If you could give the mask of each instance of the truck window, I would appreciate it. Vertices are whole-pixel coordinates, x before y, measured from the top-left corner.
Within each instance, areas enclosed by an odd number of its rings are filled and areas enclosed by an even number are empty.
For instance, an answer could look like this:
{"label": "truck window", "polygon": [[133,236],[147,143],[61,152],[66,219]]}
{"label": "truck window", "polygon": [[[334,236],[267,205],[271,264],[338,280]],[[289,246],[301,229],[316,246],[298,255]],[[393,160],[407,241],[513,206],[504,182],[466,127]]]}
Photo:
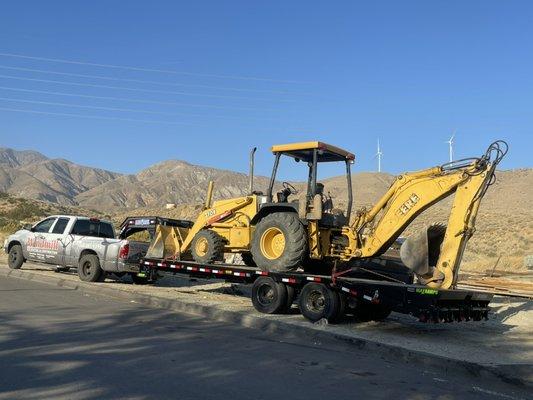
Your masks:
{"label": "truck window", "polygon": [[98,237],[105,238],[114,238],[113,229],[111,224],[103,222],[97,221],[93,221],[86,219],[78,219],[75,223],[72,232],[73,235],[88,236]]}
{"label": "truck window", "polygon": [[66,228],[69,221],[69,219],[67,218],[58,218],[58,219],[52,231],[52,233],[59,234],[63,234]]}
{"label": "truck window", "polygon": [[57,218],[48,218],[43,221],[39,223],[33,228],[33,232],[42,233],[48,233],[52,225],[56,219]]}
{"label": "truck window", "polygon": [[99,222],[99,235],[97,236],[104,238],[114,238],[114,233],[112,225],[108,223],[103,222]]}

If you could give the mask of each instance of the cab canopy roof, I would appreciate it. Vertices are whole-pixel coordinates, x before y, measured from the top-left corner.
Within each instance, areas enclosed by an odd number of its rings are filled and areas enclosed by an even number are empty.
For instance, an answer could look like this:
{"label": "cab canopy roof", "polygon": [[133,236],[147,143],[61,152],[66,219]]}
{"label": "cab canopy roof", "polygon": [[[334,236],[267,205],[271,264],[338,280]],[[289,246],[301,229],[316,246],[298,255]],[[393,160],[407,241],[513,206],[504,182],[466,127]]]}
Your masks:
{"label": "cab canopy roof", "polygon": [[282,153],[291,157],[307,162],[312,162],[313,158],[313,153],[315,149],[318,149],[317,160],[319,162],[334,162],[339,161],[354,160],[355,158],[354,154],[332,145],[317,141],[311,141],[309,142],[305,142],[277,145],[272,146],[271,151],[274,153]]}

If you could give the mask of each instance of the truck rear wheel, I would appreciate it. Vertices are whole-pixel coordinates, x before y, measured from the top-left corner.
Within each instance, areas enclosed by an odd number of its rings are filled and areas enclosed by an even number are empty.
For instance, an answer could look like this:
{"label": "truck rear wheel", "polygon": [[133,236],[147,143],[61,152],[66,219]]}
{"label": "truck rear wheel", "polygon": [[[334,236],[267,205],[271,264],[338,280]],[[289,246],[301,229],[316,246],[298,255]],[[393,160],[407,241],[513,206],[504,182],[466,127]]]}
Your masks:
{"label": "truck rear wheel", "polygon": [[224,242],[223,238],[214,231],[203,229],[196,234],[191,244],[191,253],[194,260],[199,263],[205,264],[223,260]]}
{"label": "truck rear wheel", "polygon": [[300,294],[298,305],[303,316],[312,322],[316,322],[324,318],[330,323],[335,323],[340,321],[344,314],[344,299],[340,298],[339,294],[323,284],[317,283],[309,283],[305,285]]}
{"label": "truck rear wheel", "polygon": [[272,314],[286,311],[288,301],[287,290],[286,286],[282,283],[275,282],[272,278],[263,276],[256,279],[252,288],[252,302],[256,310],[262,313]]}
{"label": "truck rear wheel", "polygon": [[22,250],[22,246],[18,244],[14,244],[10,249],[8,255],[8,265],[10,269],[20,269],[23,263],[24,263],[24,259]]}
{"label": "truck rear wheel", "polygon": [[307,240],[305,228],[295,213],[289,212],[279,212],[268,215],[260,220],[256,227],[251,247],[252,258],[260,269],[268,271],[292,271],[297,269],[302,263],[307,252]]}
{"label": "truck rear wheel", "polygon": [[82,281],[89,282],[94,282],[101,281],[105,276],[104,272],[101,267],[98,256],[91,254],[86,254],[80,258],[78,266],[78,273],[79,277]]}

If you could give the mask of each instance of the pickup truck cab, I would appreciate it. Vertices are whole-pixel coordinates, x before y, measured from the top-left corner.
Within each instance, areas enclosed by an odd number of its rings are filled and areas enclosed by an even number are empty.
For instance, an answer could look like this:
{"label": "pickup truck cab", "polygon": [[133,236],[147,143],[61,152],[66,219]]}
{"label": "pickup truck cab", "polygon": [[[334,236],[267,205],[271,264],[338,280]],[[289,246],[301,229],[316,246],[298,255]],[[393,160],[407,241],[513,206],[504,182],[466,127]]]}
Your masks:
{"label": "pickup truck cab", "polygon": [[77,267],[80,280],[93,282],[105,279],[105,272],[121,274],[129,273],[136,277],[139,271],[139,260],[146,252],[148,245],[141,242],[131,242],[125,238],[115,238],[115,231],[112,222],[81,216],[56,215],[48,217],[32,226],[28,225],[7,238],[3,246],[8,255],[8,264],[11,269],[20,269],[25,261],[30,261],[53,265],[59,268]]}

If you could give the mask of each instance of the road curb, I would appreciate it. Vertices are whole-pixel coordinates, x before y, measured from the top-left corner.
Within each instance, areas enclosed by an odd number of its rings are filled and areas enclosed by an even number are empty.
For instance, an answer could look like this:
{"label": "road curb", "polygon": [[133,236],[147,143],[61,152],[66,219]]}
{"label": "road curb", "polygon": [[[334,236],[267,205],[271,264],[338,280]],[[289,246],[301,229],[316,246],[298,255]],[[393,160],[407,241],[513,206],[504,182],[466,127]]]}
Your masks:
{"label": "road curb", "polygon": [[225,310],[213,305],[207,305],[176,299],[168,299],[151,294],[135,293],[115,287],[106,287],[106,283],[91,283],[64,279],[59,273],[55,276],[49,276],[29,271],[0,268],[0,276],[10,277],[54,285],[91,294],[103,295],[135,302],[141,305],[192,314],[219,321],[232,323],[247,327],[274,333],[275,332],[297,336],[305,336],[316,340],[325,339],[336,339],[356,348],[377,352],[386,357],[427,367],[438,368],[445,371],[455,371],[459,369],[472,376],[497,378],[507,383],[524,387],[533,387],[531,377],[532,365],[527,364],[489,365],[446,357],[363,338],[355,338],[351,336],[328,331],[327,327],[310,324],[306,327],[288,320],[273,319],[260,314],[238,311]]}

